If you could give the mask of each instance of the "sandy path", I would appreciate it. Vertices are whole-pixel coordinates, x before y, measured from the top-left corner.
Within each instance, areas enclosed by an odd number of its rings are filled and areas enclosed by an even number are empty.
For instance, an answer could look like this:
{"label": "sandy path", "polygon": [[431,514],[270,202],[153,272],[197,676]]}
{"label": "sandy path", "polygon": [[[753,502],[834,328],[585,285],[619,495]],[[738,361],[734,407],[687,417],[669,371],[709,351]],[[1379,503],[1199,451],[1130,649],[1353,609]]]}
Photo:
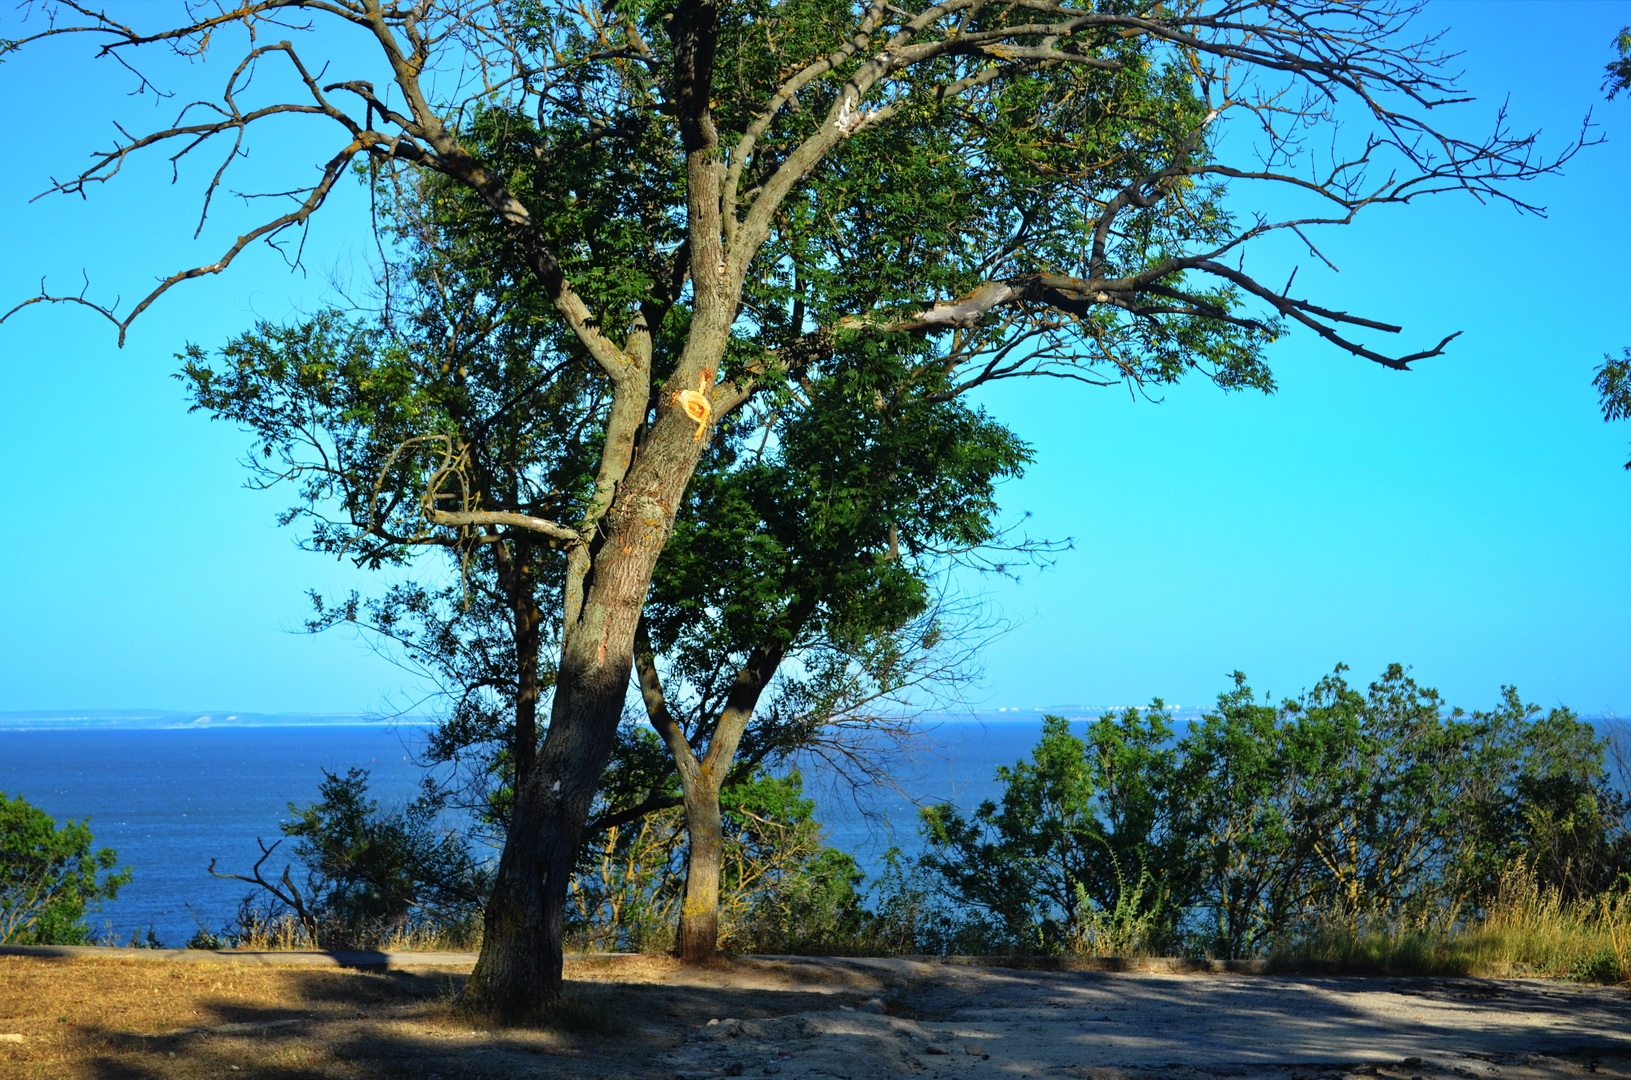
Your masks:
{"label": "sandy path", "polygon": [[883,977],[889,991],[871,1003],[760,1021],[722,1021],[692,1033],[686,1046],[665,1056],[661,1064],[687,1080],[723,1074],[872,1080],[906,1076],[1073,1077],[1112,1080],[1121,1075],[1334,1076],[1422,1077],[1631,1076],[1631,996],[1622,990],[1533,980],[1414,979],[1024,971],[897,962]]}
{"label": "sandy path", "polygon": [[[736,958],[711,969],[685,968],[663,958],[601,956],[568,959],[568,976],[580,1001],[609,1020],[603,1033],[563,1038],[521,1029],[455,1031],[446,1021],[413,1020],[413,993],[397,1017],[387,1004],[370,1007],[373,1019],[322,1011],[343,980],[360,976],[334,971],[335,966],[408,969],[380,981],[412,992],[426,962],[468,972],[469,954],[144,954],[141,950],[27,950],[31,964],[136,963],[154,976],[126,980],[139,988],[159,978],[163,963],[329,968],[295,978],[311,998],[270,1009],[221,1009],[217,1026],[116,1033],[123,1076],[170,1076],[171,1066],[139,1071],[152,1055],[242,1053],[234,1062],[266,1060],[272,1048],[306,1046],[349,1061],[347,1076],[676,1080],[769,1076],[792,1080],[1215,1080],[1631,1080],[1631,992],[1550,981],[1266,975],[1195,971],[1036,970],[900,959]],[[42,1022],[11,1057],[62,1034]],[[20,997],[13,1012],[23,1018],[36,1011]],[[252,1039],[239,1030],[245,1017],[258,1022]]]}

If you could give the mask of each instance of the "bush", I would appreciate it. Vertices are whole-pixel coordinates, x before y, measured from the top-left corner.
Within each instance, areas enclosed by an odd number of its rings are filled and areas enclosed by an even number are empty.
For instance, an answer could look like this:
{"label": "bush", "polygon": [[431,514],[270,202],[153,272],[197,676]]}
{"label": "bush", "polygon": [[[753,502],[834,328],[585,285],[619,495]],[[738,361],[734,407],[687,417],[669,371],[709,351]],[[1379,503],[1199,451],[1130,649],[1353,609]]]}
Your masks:
{"label": "bush", "polygon": [[[724,848],[721,881],[719,936],[721,948],[737,952],[849,952],[865,930],[858,885],[863,878],[852,857],[826,846],[797,771],[781,777],[760,771],[723,792]],[[629,824],[607,829],[585,843],[571,886],[567,915],[568,946],[585,951],[665,951],[673,945],[684,878],[686,834],[683,810],[668,808],[647,814]]]}
{"label": "bush", "polygon": [[296,853],[308,869],[313,905],[336,944],[370,944],[434,926],[448,930],[471,922],[484,902],[489,888],[487,868],[476,860],[461,833],[437,826],[446,799],[427,783],[421,795],[398,811],[380,812],[376,801],[366,798],[368,771],[353,767],[343,778],[327,772],[320,788],[321,801],[302,810],[290,805],[297,819],[281,827],[285,835],[297,839]]}
{"label": "bush", "polygon": [[[1543,715],[1506,687],[1496,709],[1466,715],[1393,665],[1363,691],[1347,684],[1342,666],[1307,693],[1276,705],[1256,699],[1240,674],[1212,711],[1178,737],[1161,707],[1104,716],[1076,736],[1066,720],[1050,716],[1031,759],[997,771],[1004,792],[966,816],[947,804],[924,809],[921,829],[928,846],[921,865],[962,913],[938,920],[960,934],[993,927],[1005,948],[1046,952],[1138,953],[1160,950],[1229,957],[1314,953],[1335,958],[1428,953],[1468,923],[1507,917],[1511,872],[1522,870],[1553,906],[1568,906],[1610,893],[1631,865],[1631,803],[1607,778],[1604,740],[1566,709]],[[1599,949],[1579,961],[1585,971],[1609,969]]]}
{"label": "bush", "polygon": [[20,798],[9,798],[0,791],[0,944],[86,944],[91,932],[83,922],[88,905],[115,897],[118,889],[132,880],[128,869],[113,871],[117,856],[110,847],[92,851],[93,837],[86,821],[70,821],[58,828],[53,818]]}
{"label": "bush", "polygon": [[[285,838],[297,840],[293,851],[306,873],[298,885],[286,865],[281,876],[268,880],[260,870],[283,840],[266,847],[250,875],[215,874],[260,886],[267,901],[259,906],[249,897],[223,936],[234,944],[262,947],[381,948],[433,942],[438,946],[459,947],[474,939],[489,884],[489,869],[474,857],[463,834],[437,824],[446,800],[427,783],[422,795],[399,810],[383,811],[367,795],[368,770],[352,768],[342,777],[325,771],[318,802],[304,808],[289,804],[295,820],[280,826]],[[205,948],[223,938],[202,929],[193,939]]]}
{"label": "bush", "polygon": [[820,824],[814,819],[815,802],[803,796],[802,776],[796,771],[780,777],[761,772],[726,790],[721,801],[728,825],[721,891],[721,946],[734,952],[825,952],[859,932],[862,899],[856,888],[864,878],[852,856],[825,845]]}
{"label": "bush", "polygon": [[1005,788],[999,801],[986,801],[967,819],[947,803],[923,809],[921,830],[929,846],[922,865],[942,880],[951,894],[982,915],[953,935],[986,938],[993,927],[1005,948],[1038,953],[1114,947],[1119,951],[1146,952],[1161,949],[1171,937],[1179,909],[1169,901],[1169,886],[1184,876],[1188,856],[1169,825],[1177,756],[1170,744],[1170,719],[1158,701],[1147,713],[1132,709],[1089,724],[1086,740],[1071,733],[1068,721],[1049,715],[1031,761],[997,769]]}

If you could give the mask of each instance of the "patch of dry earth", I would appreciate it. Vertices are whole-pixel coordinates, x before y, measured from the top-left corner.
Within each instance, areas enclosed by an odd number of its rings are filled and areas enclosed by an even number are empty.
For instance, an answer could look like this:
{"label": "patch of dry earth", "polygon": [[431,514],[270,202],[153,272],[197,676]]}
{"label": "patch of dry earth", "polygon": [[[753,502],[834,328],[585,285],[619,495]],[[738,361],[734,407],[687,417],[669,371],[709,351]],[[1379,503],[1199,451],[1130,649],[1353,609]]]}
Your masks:
{"label": "patch of dry earth", "polygon": [[446,968],[364,972],[334,967],[170,963],[77,955],[66,958],[0,956],[0,1077],[84,1078],[91,1080],[416,1077],[425,1080],[690,1080],[766,1076],[784,1080],[1553,1080],[1631,1080],[1631,997],[1624,990],[1529,980],[1419,979],[1044,971],[893,960],[739,958],[702,971],[650,956],[582,958],[570,963],[572,1018],[561,1030],[483,1029],[460,1020],[450,1003],[464,973]]}
{"label": "patch of dry earth", "polygon": [[1631,999],[1623,990],[1566,985],[1537,980],[1405,979],[1031,971],[873,961],[873,970],[893,985],[886,998],[761,1023],[725,1017],[689,1035],[687,1043],[659,1060],[683,1080],[746,1075],[855,1080],[977,1077],[1195,1080],[1202,1077],[1261,1077],[1274,1080],[1522,1080],[1631,1076]]}

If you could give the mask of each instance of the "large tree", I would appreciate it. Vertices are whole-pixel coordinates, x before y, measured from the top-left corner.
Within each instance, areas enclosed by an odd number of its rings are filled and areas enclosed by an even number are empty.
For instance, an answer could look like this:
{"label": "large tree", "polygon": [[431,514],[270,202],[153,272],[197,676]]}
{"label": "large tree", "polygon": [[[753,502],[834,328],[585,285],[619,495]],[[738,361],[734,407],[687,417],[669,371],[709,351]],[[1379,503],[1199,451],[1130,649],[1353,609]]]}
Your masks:
{"label": "large tree", "polygon": [[[825,374],[810,371],[762,404],[728,420],[704,454],[653,585],[637,641],[636,665],[649,719],[670,753],[666,761],[639,737],[622,739],[588,832],[593,835],[683,803],[690,841],[678,952],[687,960],[706,960],[716,952],[723,788],[801,750],[821,750],[870,771],[874,756],[853,751],[910,730],[900,717],[880,718],[880,701],[899,711],[908,692],[937,694],[968,676],[970,606],[946,599],[936,577],[952,561],[999,569],[1050,547],[998,531],[994,485],[1029,459],[1025,447],[1006,430],[914,371],[910,356],[874,349]],[[495,528],[473,535],[426,527],[421,513],[429,471],[431,502],[479,490],[488,505],[517,507],[582,475],[579,446],[560,418],[596,412],[592,399],[565,407],[560,394],[592,391],[592,381],[560,377],[572,358],[555,353],[524,304],[488,304],[488,252],[464,242],[469,221],[441,207],[435,188],[396,199],[396,227],[406,257],[388,268],[384,312],[370,316],[329,312],[291,327],[261,324],[214,355],[193,345],[181,373],[196,407],[243,426],[256,446],[245,462],[257,487],[294,487],[295,501],[279,520],[308,525],[301,546],[370,566],[413,567],[413,576],[370,598],[316,598],[312,629],[357,625],[380,637],[440,687],[445,718],[429,739],[431,759],[461,762],[485,816],[502,826],[536,750],[538,703],[553,683],[560,562],[530,531]],[[557,394],[528,397],[521,388],[548,383]]]}
{"label": "large tree", "polygon": [[[596,833],[684,804],[690,849],[678,950],[684,959],[705,960],[716,951],[723,788],[799,751],[850,752],[844,760],[871,768],[863,746],[908,728],[876,716],[880,698],[899,708],[906,692],[935,692],[967,676],[967,613],[941,595],[938,573],[950,562],[1032,556],[1048,546],[1009,539],[995,527],[995,483],[1028,460],[1023,443],[979,412],[934,392],[913,394],[902,357],[883,354],[827,377],[809,377],[758,425],[737,423],[709,446],[656,576],[637,640],[636,665],[650,721],[669,751],[665,759],[640,737],[623,739],[588,832]],[[536,750],[536,707],[553,680],[558,621],[548,602],[560,564],[525,531],[494,529],[469,538],[426,527],[420,515],[424,481],[404,460],[450,475],[445,454],[452,440],[489,501],[516,506],[524,489],[546,490],[570,474],[570,439],[554,425],[560,413],[497,407],[562,361],[534,348],[522,326],[484,325],[451,264],[440,260],[437,290],[412,289],[416,302],[393,320],[355,319],[334,311],[294,326],[259,325],[213,356],[194,345],[182,372],[196,407],[243,426],[255,444],[246,461],[254,486],[294,486],[296,500],[279,519],[308,525],[301,546],[375,567],[412,568],[413,576],[368,599],[315,597],[314,631],[343,624],[365,628],[440,687],[444,718],[428,742],[429,757],[463,764],[483,816],[502,825]],[[440,325],[454,296],[462,342],[456,349]],[[857,393],[876,403],[866,410],[841,407]]]}
{"label": "large tree", "polygon": [[493,302],[526,296],[587,391],[529,385],[525,394],[555,409],[583,452],[584,471],[572,484],[498,505],[452,438],[422,508],[427,521],[476,542],[494,529],[529,533],[561,562],[560,645],[546,735],[519,785],[467,1002],[509,1019],[545,1014],[561,992],[561,915],[581,829],[621,714],[648,587],[693,473],[719,424],[811,371],[826,371],[884,340],[915,344],[922,378],[954,389],[1039,372],[1088,381],[1166,382],[1198,367],[1225,386],[1270,384],[1259,353],[1286,326],[1299,326],[1353,355],[1399,370],[1444,348],[1385,353],[1358,338],[1399,328],[1304,299],[1245,267],[1253,240],[1352,221],[1361,210],[1455,189],[1517,204],[1508,186],[1557,166],[1499,120],[1488,138],[1453,134],[1434,111],[1461,99],[1431,38],[1410,28],[1414,5],[1340,0],[1219,0],[1171,6],[1128,0],[1083,4],[1051,0],[836,3],[832,0],[616,0],[600,5],[532,0],[248,0],[210,13],[153,5],[100,14],[76,3],[41,4],[50,21],[9,48],[37,48],[65,36],[95,39],[101,56],[137,72],[151,50],[215,55],[248,38],[218,100],[188,107],[170,127],[122,137],[54,191],[85,193],[137,154],[225,149],[205,199],[242,165],[241,147],[264,126],[305,118],[335,135],[317,155],[318,178],[265,218],[247,221],[215,260],[172,272],[129,310],[114,311],[83,295],[35,297],[97,307],[121,331],[181,281],[223,271],[253,241],[278,239],[316,214],[353,163],[433,174],[449,197],[480,208],[494,262]]}

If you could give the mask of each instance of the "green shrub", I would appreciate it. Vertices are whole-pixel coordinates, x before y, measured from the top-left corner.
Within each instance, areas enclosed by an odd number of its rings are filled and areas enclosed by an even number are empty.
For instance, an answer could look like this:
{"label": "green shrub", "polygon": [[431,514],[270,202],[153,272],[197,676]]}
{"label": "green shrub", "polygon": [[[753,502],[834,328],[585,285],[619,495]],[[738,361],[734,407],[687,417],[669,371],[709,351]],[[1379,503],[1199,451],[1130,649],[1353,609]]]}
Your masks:
{"label": "green shrub", "polygon": [[[1072,734],[1068,720],[1049,715],[1031,760],[996,770],[1005,787],[999,800],[983,802],[968,819],[947,803],[923,809],[921,830],[929,846],[922,863],[969,911],[962,919],[940,920],[955,936],[1004,946],[1003,951],[1050,952],[1108,947],[1142,952],[1160,949],[1171,940],[1180,910],[1169,901],[1170,885],[1187,875],[1188,854],[1170,823],[1178,761],[1169,716],[1158,702],[1145,713],[1133,708],[1089,724],[1085,739]],[[1139,876],[1130,882],[1124,870],[1139,867]]]}
{"label": "green shrub", "polygon": [[490,880],[490,868],[475,858],[464,835],[438,825],[446,799],[428,784],[420,796],[398,810],[383,810],[367,794],[368,770],[353,767],[343,777],[325,771],[318,802],[304,808],[289,804],[294,820],[280,827],[285,837],[296,840],[293,853],[306,872],[298,883],[287,865],[279,876],[265,877],[262,868],[282,841],[267,846],[249,875],[212,873],[258,886],[263,892],[246,898],[232,924],[218,935],[201,927],[189,947],[220,947],[220,943],[261,948],[399,948],[432,941],[439,947],[459,947],[475,939]]}
{"label": "green shrub", "polygon": [[1314,954],[1357,960],[1383,954],[1419,967],[1447,934],[1497,913],[1505,878],[1516,868],[1530,875],[1539,891],[1564,905],[1606,895],[1631,864],[1631,802],[1608,780],[1603,739],[1565,708],[1543,714],[1506,687],[1496,709],[1469,714],[1452,708],[1394,664],[1364,690],[1349,685],[1340,666],[1310,691],[1276,705],[1255,697],[1241,674],[1211,711],[1179,737],[1161,706],[1108,715],[1073,732],[1070,722],[1049,716],[1031,759],[997,771],[1003,793],[966,816],[947,804],[924,809],[921,828],[928,848],[921,863],[960,912],[939,920],[964,934],[989,922],[1005,948],[1045,952],[1180,952],[1221,957]]}
{"label": "green shrub", "polygon": [[[865,936],[860,884],[862,877],[853,857],[825,845],[812,800],[804,796],[800,773],[776,776],[761,770],[723,792],[724,848],[721,871],[719,938],[722,949],[746,953],[850,953]],[[569,947],[578,950],[660,952],[672,948],[684,878],[686,833],[683,809],[672,807],[655,811],[625,825],[611,827],[586,841],[570,889],[566,925]]]}
{"label": "green shrub", "polygon": [[83,920],[89,905],[115,897],[117,890],[131,880],[129,869],[114,870],[117,855],[110,847],[92,851],[93,836],[86,821],[69,821],[59,827],[51,817],[19,797],[11,798],[0,792],[0,944],[86,944],[91,933]]}

